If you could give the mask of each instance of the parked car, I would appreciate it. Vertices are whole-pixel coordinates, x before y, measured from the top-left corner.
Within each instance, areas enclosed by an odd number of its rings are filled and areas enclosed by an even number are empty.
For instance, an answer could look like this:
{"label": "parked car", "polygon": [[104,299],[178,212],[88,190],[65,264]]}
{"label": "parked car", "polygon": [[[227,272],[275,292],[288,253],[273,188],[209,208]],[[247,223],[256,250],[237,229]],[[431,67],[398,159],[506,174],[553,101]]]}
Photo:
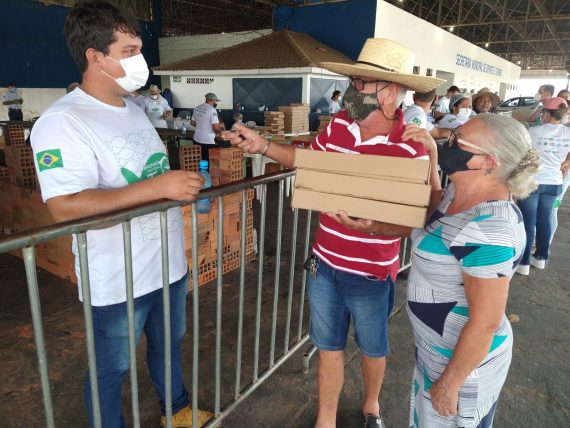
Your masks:
{"label": "parked car", "polygon": [[530,117],[541,107],[541,103],[537,101],[532,97],[516,97],[505,101],[496,107],[496,112],[499,113],[507,112],[511,112],[513,118],[524,122],[529,121]]}

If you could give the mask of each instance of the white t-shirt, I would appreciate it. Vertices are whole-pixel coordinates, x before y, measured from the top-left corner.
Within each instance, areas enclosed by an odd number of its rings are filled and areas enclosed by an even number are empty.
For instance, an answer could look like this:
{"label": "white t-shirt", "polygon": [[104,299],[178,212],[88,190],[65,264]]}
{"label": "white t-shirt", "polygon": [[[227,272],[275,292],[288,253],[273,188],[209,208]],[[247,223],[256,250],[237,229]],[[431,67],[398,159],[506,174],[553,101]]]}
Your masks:
{"label": "white t-shirt", "polygon": [[214,137],[215,139],[215,133],[211,125],[219,123],[218,117],[216,109],[207,103],[203,103],[195,108],[192,115],[192,120],[196,122],[196,127],[194,134],[194,140],[199,143],[204,144],[215,144]]}
{"label": "white t-shirt", "polygon": [[165,99],[160,95],[158,95],[158,99],[154,100],[149,96],[143,98],[142,104],[141,108],[144,110],[154,127],[161,128],[167,128],[167,124],[166,120],[161,117],[164,113],[172,110]]}
{"label": "white t-shirt", "polygon": [[427,115],[423,108],[412,103],[404,112],[404,121],[407,125],[412,123],[417,125],[421,128],[431,131],[435,126],[428,120]]}
{"label": "white t-shirt", "polygon": [[[15,92],[14,92],[7,90],[6,91],[3,95],[2,101],[10,101],[23,99],[17,88]],[[20,103],[16,103],[14,104],[10,104],[6,106],[10,109],[19,110],[21,109],[21,105]]]}
{"label": "white t-shirt", "polygon": [[338,113],[341,109],[339,102],[335,100],[330,99],[329,102],[329,112],[330,114],[334,114]]}
{"label": "white t-shirt", "polygon": [[533,145],[537,150],[541,159],[542,171],[536,175],[535,179],[540,184],[558,185],[563,183],[563,178],[560,169],[561,163],[565,161],[567,156],[570,151],[570,128],[560,124],[547,124],[542,125],[529,128],[529,132]]}
{"label": "white t-shirt", "polygon": [[455,114],[449,113],[448,112],[438,123],[438,127],[444,129],[454,129],[464,124],[465,122],[459,120]]}
{"label": "white t-shirt", "polygon": [[[31,139],[37,173],[44,202],[54,197],[73,194],[89,189],[116,189],[164,173],[170,169],[164,146],[144,112],[129,101],[122,107],[115,107],[101,102],[77,88],[57,101],[43,114],[33,127]],[[122,225],[118,225],[105,229],[87,231],[89,273],[93,306],[105,306],[126,301]],[[133,219],[131,223],[134,297],[142,296],[162,287],[160,223],[158,212]],[[185,255],[184,226],[180,208],[168,210],[169,278],[171,283],[181,279],[188,269]],[[75,266],[79,282],[79,296],[82,300],[77,243],[74,235],[72,249],[76,256]]]}
{"label": "white t-shirt", "polygon": [[445,113],[450,113],[449,106],[450,102],[450,98],[446,97],[448,96],[444,96],[440,98],[436,102],[435,106],[435,110],[436,112]]}

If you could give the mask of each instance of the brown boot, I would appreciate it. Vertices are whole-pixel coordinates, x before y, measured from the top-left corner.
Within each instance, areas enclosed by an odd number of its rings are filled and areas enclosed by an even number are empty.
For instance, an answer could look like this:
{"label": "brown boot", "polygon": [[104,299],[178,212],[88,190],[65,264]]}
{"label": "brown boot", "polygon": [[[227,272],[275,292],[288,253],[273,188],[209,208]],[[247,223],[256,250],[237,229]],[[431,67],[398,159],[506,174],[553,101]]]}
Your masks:
{"label": "brown boot", "polygon": [[[192,410],[190,406],[187,406],[179,411],[174,415],[172,417],[172,428],[192,428]],[[202,410],[198,410],[198,427],[201,427],[207,423],[214,416],[211,412]],[[160,423],[161,427],[166,428],[166,417],[161,415]]]}

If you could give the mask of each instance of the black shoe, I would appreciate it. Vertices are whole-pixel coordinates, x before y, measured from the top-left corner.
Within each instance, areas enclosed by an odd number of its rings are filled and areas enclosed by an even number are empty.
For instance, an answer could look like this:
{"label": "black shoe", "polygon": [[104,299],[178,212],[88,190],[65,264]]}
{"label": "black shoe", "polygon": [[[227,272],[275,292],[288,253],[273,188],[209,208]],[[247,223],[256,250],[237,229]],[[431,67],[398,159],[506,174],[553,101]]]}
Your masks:
{"label": "black shoe", "polygon": [[365,416],[365,423],[364,427],[367,428],[385,428],[385,425],[383,419],[381,415],[379,416],[370,414]]}

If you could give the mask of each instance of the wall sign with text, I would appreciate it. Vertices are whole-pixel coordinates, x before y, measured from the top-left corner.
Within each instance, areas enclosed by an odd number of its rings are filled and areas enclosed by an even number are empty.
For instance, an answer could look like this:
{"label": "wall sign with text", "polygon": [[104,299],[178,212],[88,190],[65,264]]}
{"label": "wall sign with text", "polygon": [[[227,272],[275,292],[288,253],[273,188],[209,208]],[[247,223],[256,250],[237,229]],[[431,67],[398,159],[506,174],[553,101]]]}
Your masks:
{"label": "wall sign with text", "polygon": [[474,60],[466,56],[457,53],[456,58],[456,65],[471,69],[485,73],[497,76],[502,76],[502,69],[482,62]]}
{"label": "wall sign with text", "polygon": [[202,77],[189,77],[187,78],[186,79],[186,83],[189,84],[201,84],[199,85],[206,84],[213,84],[214,82],[214,78]]}

